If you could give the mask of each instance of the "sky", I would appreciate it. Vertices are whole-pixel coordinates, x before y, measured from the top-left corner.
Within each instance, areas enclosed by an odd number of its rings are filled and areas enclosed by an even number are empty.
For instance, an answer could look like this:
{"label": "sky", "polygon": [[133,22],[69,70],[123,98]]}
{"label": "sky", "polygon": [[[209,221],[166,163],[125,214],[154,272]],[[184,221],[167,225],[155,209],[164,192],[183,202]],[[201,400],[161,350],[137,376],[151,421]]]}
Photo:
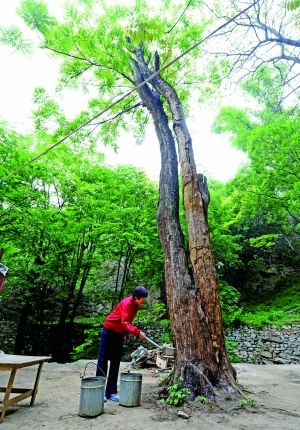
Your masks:
{"label": "sky", "polygon": [[[87,99],[68,89],[63,94],[57,93],[56,88],[58,73],[58,62],[48,58],[46,53],[39,49],[37,40],[37,47],[30,56],[25,56],[6,46],[0,45],[1,66],[0,73],[0,120],[4,119],[16,130],[22,132],[30,131],[32,127],[31,112],[33,107],[32,100],[33,88],[40,86],[46,88],[47,92],[62,106],[65,113],[70,119],[86,107]],[[201,110],[196,102],[187,121],[193,142],[194,154],[198,172],[204,173],[210,178],[224,182],[233,177],[240,166],[247,161],[245,154],[233,148],[229,140],[229,136],[212,134],[211,127],[213,120],[220,106],[206,106]],[[160,168],[160,156],[158,143],[153,126],[148,126],[145,141],[138,146],[130,134],[122,134],[119,143],[119,149],[117,154],[110,148],[99,145],[99,150],[104,152],[107,165],[131,164],[145,171],[151,179],[158,181]],[[11,25],[17,25],[24,29],[24,25],[15,12],[20,0],[0,0],[0,27],[5,27]],[[62,0],[47,0],[51,8],[58,4],[62,5]],[[237,105],[239,100],[233,97],[227,101]]]}

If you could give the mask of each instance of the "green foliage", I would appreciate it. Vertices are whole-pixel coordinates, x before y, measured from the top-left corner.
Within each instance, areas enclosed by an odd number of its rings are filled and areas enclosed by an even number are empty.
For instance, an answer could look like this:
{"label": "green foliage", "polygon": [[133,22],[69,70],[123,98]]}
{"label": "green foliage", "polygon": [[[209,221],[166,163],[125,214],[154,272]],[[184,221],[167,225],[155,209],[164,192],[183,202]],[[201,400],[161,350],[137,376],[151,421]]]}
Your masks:
{"label": "green foliage", "polygon": [[238,306],[239,301],[241,296],[238,290],[224,282],[219,283],[220,292],[220,296],[222,311],[222,317],[224,325],[229,326],[237,320],[239,321],[242,312],[242,308]]}
{"label": "green foliage", "polygon": [[246,397],[242,399],[240,403],[242,407],[249,408],[257,408],[258,406],[257,401],[250,396],[246,396]]}
{"label": "green foliage", "polygon": [[238,268],[241,264],[240,258],[239,254],[242,248],[239,242],[241,237],[240,235],[234,233],[234,227],[238,220],[236,216],[233,195],[228,192],[226,185],[213,181],[209,183],[209,188],[211,199],[208,211],[208,219],[211,232],[210,235],[212,243],[213,251],[217,266],[221,266],[219,269],[219,274],[222,273],[221,267],[225,265],[232,268]]}
{"label": "green foliage", "polygon": [[23,54],[27,54],[31,53],[32,49],[32,43],[28,40],[24,39],[24,38],[21,31],[18,27],[14,26],[9,26],[11,27],[5,28],[0,27],[0,43],[10,46],[23,53]]}
{"label": "green foliage", "polygon": [[297,285],[284,289],[261,303],[245,306],[243,311],[240,316],[240,321],[244,324],[260,327],[271,324],[276,326],[280,326],[291,323],[294,324],[299,323],[300,315],[300,292],[299,283]]}
{"label": "green foliage", "polygon": [[250,246],[258,248],[262,248],[261,247],[268,249],[269,248],[273,248],[275,245],[275,238],[276,240],[279,236],[280,235],[273,233],[269,233],[271,234],[265,234],[255,238],[250,238],[249,240]]}
{"label": "green foliage", "polygon": [[245,324],[258,327],[262,327],[265,325],[281,325],[286,316],[284,312],[280,310],[268,309],[270,310],[263,310],[259,307],[250,312],[245,311],[241,316],[241,322]]}
{"label": "green foliage", "polygon": [[295,10],[300,7],[300,0],[287,0],[286,2],[286,6],[288,10]]}
{"label": "green foliage", "polygon": [[237,363],[241,362],[241,358],[236,354],[237,343],[234,341],[230,339],[225,339],[225,345],[228,356],[231,363]]}
{"label": "green foliage", "polygon": [[206,405],[210,402],[209,401],[204,395],[201,395],[197,397],[197,400],[204,405]]}
{"label": "green foliage", "polygon": [[100,332],[101,330],[100,328],[105,318],[99,318],[99,321],[90,328],[84,330],[84,334],[86,335],[86,339],[84,343],[74,347],[70,357],[75,361],[81,359],[85,359],[95,355],[95,345],[98,345]]}
{"label": "green foliage", "polygon": [[295,11],[294,16],[296,25],[299,27],[300,25],[300,15],[299,11],[300,5],[300,1],[298,0],[286,0],[285,4],[288,11]]}
{"label": "green foliage", "polygon": [[300,313],[300,287],[299,283],[295,285],[285,289],[279,292],[271,298],[265,301],[265,306],[272,306],[275,308],[281,309],[286,312],[293,313]]}
{"label": "green foliage", "polygon": [[179,383],[175,382],[167,388],[168,394],[168,398],[164,401],[168,404],[175,406],[179,406],[183,404],[188,398],[190,394],[190,390],[187,388],[182,387]]}
{"label": "green foliage", "polygon": [[[12,296],[22,306],[32,305],[32,317],[41,323],[73,320],[80,312],[96,315],[101,319],[108,309],[139,282],[148,284],[154,289],[160,283],[163,265],[155,218],[158,195],[156,187],[141,172],[129,167],[110,169],[103,165],[103,156],[94,151],[97,141],[117,147],[120,130],[131,130],[140,142],[149,117],[139,102],[139,96],[135,93],[111,109],[109,116],[117,119],[112,122],[105,116],[92,137],[91,128],[79,130],[68,142],[6,183],[0,198],[1,244],[6,250],[6,263],[11,269],[3,297],[8,303]],[[259,68],[255,77],[244,84],[242,88],[261,104],[256,111],[244,110],[235,107],[223,108],[215,122],[215,132],[230,133],[234,145],[248,154],[249,162],[229,184],[212,183],[209,216],[213,249],[219,270],[221,296],[224,324],[229,325],[239,320],[256,325],[291,321],[299,314],[299,307],[288,308],[280,301],[260,309],[239,308],[239,292],[224,281],[233,269],[259,271],[281,248],[281,255],[288,255],[291,266],[299,264],[299,227],[300,201],[299,164],[300,116],[298,108],[283,110],[281,89],[273,90],[273,82],[278,89],[285,69],[280,66],[275,69]],[[34,96],[36,107],[34,114],[35,136],[20,136],[1,124],[0,137],[0,159],[4,177],[62,136],[75,129],[89,117],[103,109],[125,89],[133,89],[131,53],[142,41],[151,69],[155,68],[153,53],[158,51],[162,65],[200,39],[207,25],[200,2],[192,2],[184,16],[173,31],[167,31],[182,10],[182,4],[168,0],[155,7],[142,0],[136,1],[132,8],[121,5],[111,6],[91,0],[67,2],[65,18],[62,22],[51,16],[44,1],[23,0],[19,13],[30,28],[39,31],[42,46],[62,53],[60,86],[76,87],[88,93],[88,88],[93,87],[95,92],[90,93],[88,109],[69,123],[55,101],[51,100],[43,89],[36,89]],[[209,64],[210,86],[205,85],[207,78],[196,70],[201,53],[199,48],[162,73],[178,90],[178,94],[188,107],[189,96],[198,86],[185,85],[196,80],[204,93],[210,94],[211,88],[219,85],[229,66],[227,62]],[[165,309],[155,304],[153,309],[140,312],[140,321],[150,325],[156,318],[165,330],[163,341],[171,339],[168,320],[164,317]],[[0,29],[0,41],[28,53],[30,44],[24,40],[19,28]],[[74,357],[83,357],[99,336],[99,324],[97,320],[87,332],[87,341],[74,352]],[[291,7],[297,7],[296,2],[290,2]]]}
{"label": "green foliage", "polygon": [[145,303],[146,307],[145,305],[142,309],[140,309],[135,319],[136,323],[141,323],[145,325],[152,325],[156,323],[157,321],[161,320],[162,317],[166,315],[166,306],[162,303],[153,303],[152,305],[148,305]]}
{"label": "green foliage", "polygon": [[[59,57],[62,61],[60,83],[63,87],[67,86],[85,91],[89,96],[89,104],[90,116],[103,109],[113,100],[120,96],[120,89],[133,88],[132,63],[132,53],[142,42],[145,53],[145,58],[149,58],[151,71],[155,68],[154,52],[159,54],[161,66],[200,39],[208,23],[199,2],[193,2],[179,21],[173,31],[168,31],[172,26],[182,11],[182,6],[175,1],[160,2],[156,5],[149,1],[137,0],[128,6],[104,2],[72,0],[66,3],[64,17],[61,21],[51,15],[45,2],[34,0],[23,0],[18,12],[29,28],[38,30],[42,39],[41,44],[54,52],[59,52]],[[116,121],[107,121],[106,117],[92,133],[102,142],[116,147],[120,131],[129,130],[140,140],[148,120],[148,114],[140,114],[147,109],[137,105],[138,95],[134,93],[129,97],[110,109],[109,117],[116,117]],[[195,48],[184,60],[180,60],[163,73],[171,85],[176,85],[180,99],[185,103],[185,108],[189,109],[188,99],[191,93],[190,85],[185,85],[186,82],[195,82],[196,87],[201,80],[194,60],[199,58],[200,48]],[[214,71],[212,82],[219,83],[223,66]],[[91,92],[91,86],[98,90]]]}
{"label": "green foliage", "polygon": [[170,320],[166,319],[163,319],[159,321],[159,324],[162,328],[160,338],[160,342],[163,343],[170,344],[173,342],[173,338],[170,325]]}
{"label": "green foliage", "polygon": [[233,145],[242,150],[245,151],[247,150],[247,137],[249,133],[255,126],[255,125],[250,119],[248,114],[242,109],[234,107],[222,107],[219,112],[214,122],[213,127],[213,131],[218,134],[226,132],[226,133],[230,133]]}
{"label": "green foliage", "polygon": [[[97,303],[104,303],[103,307],[121,298],[138,283],[145,283],[154,289],[161,279],[162,267],[162,253],[157,232],[156,217],[157,188],[143,173],[132,167],[119,167],[112,169],[104,166],[102,155],[86,149],[74,141],[77,149],[61,148],[5,182],[0,198],[1,236],[1,245],[5,250],[5,263],[10,269],[2,298],[8,306],[12,295],[21,309],[31,307],[30,318],[39,324],[72,322],[79,313],[97,315]],[[0,159],[4,176],[33,156],[35,148],[31,136],[22,136],[10,130],[4,123],[0,126]],[[38,132],[49,138],[47,121],[51,117],[56,123],[63,119],[56,104],[51,102],[43,91],[36,91],[36,99],[40,107],[38,114]],[[88,341],[78,353],[82,354],[93,341]],[[93,338],[95,334],[91,331],[87,335]]]}
{"label": "green foliage", "polygon": [[170,371],[168,371],[162,374],[162,375],[159,379],[159,380],[158,384],[161,385],[166,385],[170,380],[172,376],[172,372]]}
{"label": "green foliage", "polygon": [[138,313],[135,319],[136,325],[141,324],[144,326],[151,326],[160,327],[160,332],[161,332],[159,341],[162,343],[172,343],[172,336],[169,319],[166,319],[166,306],[162,303],[154,303],[150,306],[146,304]]}
{"label": "green foliage", "polygon": [[29,28],[40,31],[41,33],[45,32],[48,26],[56,24],[56,20],[49,15],[48,8],[45,2],[41,1],[40,2],[32,0],[23,0],[18,11],[19,14],[23,19]]}
{"label": "green foliage", "polygon": [[[272,117],[276,112],[280,112],[284,89],[282,82],[283,77],[287,71],[288,67],[283,64],[278,64],[275,70],[270,67],[260,66],[254,75],[242,83],[242,89],[252,96],[260,105],[264,106],[264,110],[260,112],[252,112],[257,118],[264,117],[262,118]],[[269,91],[271,87],[273,91]]]}
{"label": "green foliage", "polygon": [[[235,235],[237,245],[236,260],[239,264],[230,266],[226,260],[219,260],[224,264],[220,275],[225,278],[231,269],[236,270],[237,276],[242,275],[244,283],[251,284],[255,277],[255,282],[264,282],[264,278],[277,274],[277,283],[274,287],[290,283],[292,278],[288,279],[284,272],[290,272],[295,279],[297,275],[296,268],[299,264],[300,237],[299,232],[300,197],[299,162],[300,157],[299,144],[300,116],[298,106],[284,111],[282,104],[282,90],[273,91],[273,82],[280,82],[282,69],[260,69],[255,76],[244,84],[243,88],[260,103],[256,110],[244,110],[233,108],[222,108],[216,122],[215,129],[219,132],[230,132],[235,145],[246,152],[249,160],[248,165],[241,168],[236,177],[225,185],[223,193],[219,193],[225,208],[222,213],[227,222],[228,236]],[[263,314],[254,322],[260,325],[263,321],[269,323],[282,317],[277,311],[270,315]],[[223,239],[215,225],[223,226],[222,222],[216,222],[213,217],[218,213],[213,207],[212,216],[212,238],[214,246],[214,237]],[[222,255],[222,242],[227,243],[221,240],[218,252]],[[244,319],[249,322],[250,314]],[[271,93],[272,97],[267,96]]]}

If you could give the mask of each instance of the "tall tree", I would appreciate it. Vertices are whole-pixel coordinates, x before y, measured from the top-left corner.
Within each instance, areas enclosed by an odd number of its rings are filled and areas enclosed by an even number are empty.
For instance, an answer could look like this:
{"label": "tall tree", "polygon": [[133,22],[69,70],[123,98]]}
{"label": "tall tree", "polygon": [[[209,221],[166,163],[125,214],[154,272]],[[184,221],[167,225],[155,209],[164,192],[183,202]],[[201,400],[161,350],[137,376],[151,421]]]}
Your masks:
{"label": "tall tree", "polygon": [[[126,114],[135,119],[136,133],[141,134],[148,119],[147,110],[153,121],[160,147],[162,163],[159,188],[158,227],[165,258],[165,279],[172,327],[177,351],[174,378],[181,376],[184,387],[189,387],[193,396],[211,391],[213,385],[235,385],[235,372],[227,358],[222,331],[221,314],[214,260],[212,254],[206,215],[208,202],[206,190],[198,176],[193,155],[192,140],[186,125],[184,109],[190,92],[186,83],[196,76],[195,69],[196,63],[191,57],[198,58],[200,49],[195,49],[190,57],[180,61],[139,89],[138,94],[134,93],[112,108],[112,116],[101,122],[93,123],[93,127],[99,127],[99,138],[113,145],[120,129],[133,125],[132,121],[124,120]],[[170,0],[163,0],[160,10],[151,9],[146,1],[137,0],[131,9],[123,6],[107,7],[103,2],[101,14],[97,14],[96,2],[70,2],[65,17],[65,22],[61,23],[49,14],[44,4],[30,0],[24,0],[21,14],[29,26],[43,35],[43,47],[62,57],[62,83],[76,85],[83,81],[84,86],[91,84],[98,86],[99,91],[90,102],[90,109],[95,111],[103,107],[125,87],[134,87],[146,79],[173,55],[198,41],[206,25],[201,1],[194,2],[183,14],[181,8]],[[179,220],[178,163],[176,145],[178,149],[178,154],[183,187],[183,199],[189,234],[189,245],[186,249]],[[178,80],[182,82],[182,87],[177,85]]]}

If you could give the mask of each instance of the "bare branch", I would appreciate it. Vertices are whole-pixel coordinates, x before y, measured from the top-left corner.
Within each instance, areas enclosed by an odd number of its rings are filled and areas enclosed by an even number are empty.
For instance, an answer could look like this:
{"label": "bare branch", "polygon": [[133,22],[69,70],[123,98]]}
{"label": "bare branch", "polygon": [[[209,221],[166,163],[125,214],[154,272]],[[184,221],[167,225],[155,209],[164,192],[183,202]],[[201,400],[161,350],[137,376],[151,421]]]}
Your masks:
{"label": "bare branch", "polygon": [[[215,34],[206,45],[205,53],[215,55],[217,60],[224,58],[231,62],[230,72],[227,76],[231,76],[235,82],[239,82],[243,79],[256,71],[260,66],[273,65],[281,70],[279,76],[282,76],[282,85],[286,85],[283,99],[287,98],[293,93],[292,88],[295,92],[299,87],[298,77],[300,76],[300,41],[295,21],[292,14],[285,9],[280,0],[263,0],[256,3],[252,9],[232,20],[231,25],[227,27],[226,32]],[[216,12],[207,6],[210,14],[219,19],[226,19],[226,13],[221,16],[217,16]],[[286,68],[283,72],[279,65],[284,64]],[[230,2],[231,6],[235,7],[237,2]],[[216,46],[222,47],[216,51],[212,48]]]}

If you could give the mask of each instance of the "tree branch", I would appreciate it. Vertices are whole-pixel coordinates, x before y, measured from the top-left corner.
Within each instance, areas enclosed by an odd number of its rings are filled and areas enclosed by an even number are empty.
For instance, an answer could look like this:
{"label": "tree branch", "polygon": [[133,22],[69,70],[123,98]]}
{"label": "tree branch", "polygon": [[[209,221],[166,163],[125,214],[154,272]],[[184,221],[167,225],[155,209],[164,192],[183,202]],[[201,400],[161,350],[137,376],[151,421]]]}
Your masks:
{"label": "tree branch", "polygon": [[89,63],[92,66],[104,68],[116,72],[120,75],[122,76],[133,84],[134,84],[131,78],[123,73],[116,69],[103,64],[101,64],[91,60],[85,56],[79,56],[53,48],[48,46],[44,46],[44,49],[47,49],[58,54],[63,55],[67,57],[75,59]]}
{"label": "tree branch", "polygon": [[[207,44],[206,52],[214,55],[218,58],[232,59],[230,73],[226,77],[235,74],[238,78],[238,82],[253,73],[261,66],[272,63],[276,68],[279,63],[285,64],[288,70],[280,73],[283,79],[283,84],[289,82],[290,86],[289,90],[284,96],[285,99],[292,93],[291,89],[292,85],[294,90],[298,89],[298,84],[296,76],[300,76],[300,72],[291,70],[293,65],[298,66],[300,63],[300,42],[293,18],[282,5],[279,0],[265,0],[255,4],[253,8],[242,15],[232,20],[231,26],[227,28],[226,32],[214,36],[214,46],[219,38],[219,45],[223,49],[216,52],[211,48],[211,45]],[[227,19],[225,15],[218,15],[208,7],[211,14],[219,19]]]}
{"label": "tree branch", "polygon": [[137,108],[138,107],[142,106],[142,102],[139,102],[117,113],[116,115],[109,118],[100,122],[95,123],[91,123],[88,125],[94,125],[98,126],[105,123],[110,122],[128,112],[132,110]]}

